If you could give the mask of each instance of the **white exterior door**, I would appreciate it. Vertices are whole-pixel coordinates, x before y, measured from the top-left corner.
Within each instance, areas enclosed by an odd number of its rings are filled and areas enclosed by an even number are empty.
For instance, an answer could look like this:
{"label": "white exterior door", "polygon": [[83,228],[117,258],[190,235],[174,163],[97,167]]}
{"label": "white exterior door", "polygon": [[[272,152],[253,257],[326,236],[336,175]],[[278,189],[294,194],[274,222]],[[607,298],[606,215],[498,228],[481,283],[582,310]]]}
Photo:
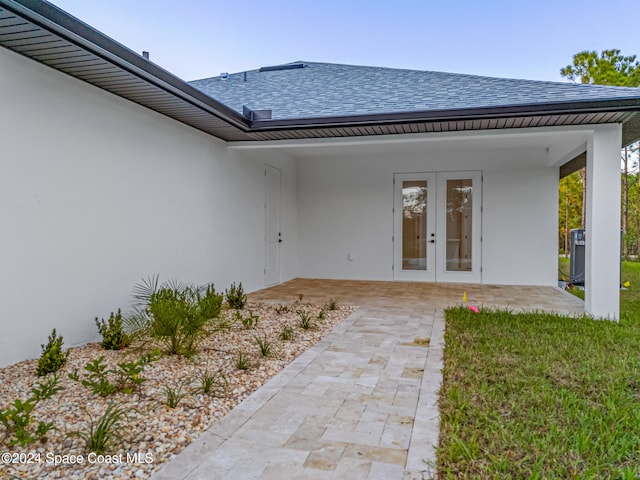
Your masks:
{"label": "white exterior door", "polygon": [[445,172],[441,173],[428,173],[394,174],[394,279],[433,282],[481,282],[481,172]]}
{"label": "white exterior door", "polygon": [[414,174],[394,174],[394,280],[435,281],[436,261],[436,245],[435,241],[436,227],[435,205],[436,197],[436,175],[432,173],[418,173]]}
{"label": "white exterior door", "polygon": [[282,242],[282,238],[280,230],[280,208],[281,186],[281,171],[274,167],[265,164],[265,189],[266,193],[265,200],[265,252],[264,285],[267,286],[276,284],[281,282],[280,265],[280,245]]}

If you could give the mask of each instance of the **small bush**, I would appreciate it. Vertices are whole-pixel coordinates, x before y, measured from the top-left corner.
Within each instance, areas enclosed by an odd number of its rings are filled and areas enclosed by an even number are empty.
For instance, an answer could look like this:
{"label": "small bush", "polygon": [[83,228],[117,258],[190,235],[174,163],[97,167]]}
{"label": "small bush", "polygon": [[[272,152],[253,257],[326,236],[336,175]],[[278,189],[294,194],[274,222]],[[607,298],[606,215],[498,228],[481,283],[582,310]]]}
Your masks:
{"label": "small bush", "polygon": [[262,337],[254,336],[255,341],[258,346],[263,357],[267,357],[271,356],[273,347],[272,343],[268,340],[266,334]]}
{"label": "small bush", "polygon": [[338,301],[337,299],[331,298],[330,298],[328,302],[324,305],[323,310],[335,311],[337,309]]}
{"label": "small bush", "polygon": [[128,342],[127,337],[123,329],[123,320],[121,312],[119,308],[116,314],[112,312],[107,322],[103,319],[95,318],[95,322],[102,337],[102,341],[100,344],[104,350],[119,350],[125,348]]}
{"label": "small bush", "polygon": [[42,349],[42,354],[38,362],[37,371],[37,376],[43,376],[58,371],[66,362],[69,353],[62,351],[63,337],[59,337],[58,338],[55,327],[48,339],[48,343],[46,345],[41,345]]}
{"label": "small bush", "polygon": [[[152,353],[143,355],[135,362],[124,362],[118,364],[118,369],[108,369],[105,361],[105,357],[101,356],[92,362],[87,363],[84,367],[87,373],[81,383],[90,389],[95,394],[106,397],[117,392],[130,394],[140,387],[144,379],[141,374],[146,365],[161,358],[159,351],[153,351]],[[77,369],[68,375],[71,380],[80,381]]]}
{"label": "small bush", "polygon": [[205,294],[198,293],[197,300],[201,315],[208,320],[210,319],[219,318],[224,298],[223,294],[216,293],[216,291],[213,284],[208,284],[204,293]]}
{"label": "small bush", "polygon": [[197,368],[196,378],[199,384],[197,388],[194,389],[194,393],[201,393],[205,395],[211,394],[214,387],[218,390],[223,390],[227,387],[228,383],[227,379],[221,369],[216,372],[209,372],[208,361],[205,365],[204,369]]}
{"label": "small bush", "polygon": [[17,444],[23,447],[37,440],[29,428],[32,422],[31,413],[36,404],[33,399],[29,399],[24,402],[17,398],[8,409],[0,409],[0,423],[5,427],[5,436],[7,439],[11,438],[7,445],[11,447]]}
{"label": "small bush", "polygon": [[185,398],[187,394],[186,392],[181,392],[184,386],[184,382],[178,384],[175,388],[170,387],[164,384],[163,389],[165,396],[165,401],[166,405],[173,409],[177,407],[181,400]]}
{"label": "small bush", "polygon": [[109,375],[115,372],[107,367],[104,356],[100,356],[99,358],[86,364],[85,369],[88,373],[85,379],[81,383],[85,386],[91,389],[92,392],[103,397],[109,396],[117,391],[116,387],[109,379]]}
{"label": "small bush", "polygon": [[298,312],[299,318],[299,325],[303,330],[307,330],[312,328],[314,327],[314,323],[311,316],[308,312],[304,311],[300,311]]}
{"label": "small bush", "polygon": [[65,388],[58,385],[59,379],[58,374],[54,372],[54,375],[48,378],[43,382],[38,382],[36,386],[31,389],[32,397],[36,403],[37,402],[51,398],[54,395]]}
{"label": "small bush", "polygon": [[240,351],[237,353],[236,360],[236,368],[240,370],[248,370],[252,367],[252,363],[248,356],[244,353],[244,352]]}
{"label": "small bush", "polygon": [[191,356],[195,353],[198,343],[208,333],[206,328],[208,320],[207,315],[215,314],[216,293],[210,285],[202,297],[202,287],[185,285],[177,281],[170,281],[158,286],[158,277],[154,276],[143,281],[134,287],[134,301],[135,314],[126,319],[127,327],[136,338],[146,339],[150,338],[160,342],[165,353]]}
{"label": "small bush", "polygon": [[279,334],[279,336],[280,340],[287,341],[293,340],[294,336],[294,330],[292,326],[288,324],[287,324],[282,327],[282,328]]}
{"label": "small bush", "polygon": [[114,402],[110,402],[102,416],[97,420],[91,419],[88,430],[86,431],[74,431],[67,434],[70,437],[79,437],[83,439],[87,450],[99,454],[103,454],[108,451],[115,451],[118,442],[122,442],[122,436],[118,433],[124,430],[125,423],[128,417],[128,410],[123,407],[118,407]]}
{"label": "small bush", "polygon": [[243,309],[246,304],[247,300],[247,296],[244,292],[241,281],[237,287],[234,281],[231,285],[229,289],[225,291],[225,295],[227,303],[230,308],[237,309]]}
{"label": "small bush", "polygon": [[21,445],[19,446],[24,447],[38,440],[42,443],[47,442],[46,434],[55,428],[52,422],[48,423],[40,421],[35,428],[32,427],[33,421],[31,414],[39,401],[51,398],[54,394],[63,389],[63,387],[58,386],[59,377],[55,374],[43,382],[38,382],[37,386],[31,388],[32,396],[24,402],[17,398],[8,409],[0,409],[0,424],[4,426],[4,434],[3,441],[9,440],[7,446]]}
{"label": "small bush", "polygon": [[146,366],[152,362],[157,361],[161,356],[161,352],[157,349],[150,353],[143,355],[135,362],[123,362],[118,364],[119,369],[115,371],[117,378],[117,384],[118,391],[126,393],[133,393],[134,390],[139,389],[145,378],[140,375]]}
{"label": "small bush", "polygon": [[235,311],[235,316],[236,320],[240,321],[245,329],[252,329],[256,327],[258,323],[259,317],[258,315],[254,315],[252,311],[249,312],[249,316],[243,317],[239,311]]}

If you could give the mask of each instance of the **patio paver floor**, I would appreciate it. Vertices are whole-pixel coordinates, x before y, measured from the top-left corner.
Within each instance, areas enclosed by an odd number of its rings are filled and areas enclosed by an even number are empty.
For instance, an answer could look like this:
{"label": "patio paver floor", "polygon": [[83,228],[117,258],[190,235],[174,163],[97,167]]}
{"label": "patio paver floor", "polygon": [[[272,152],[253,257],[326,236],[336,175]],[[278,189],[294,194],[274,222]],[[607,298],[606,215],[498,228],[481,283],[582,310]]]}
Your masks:
{"label": "patio paver floor", "polygon": [[[324,304],[330,297],[361,308],[250,396],[152,476],[152,480],[243,479],[359,479],[410,480],[428,478],[434,475],[435,451],[439,435],[438,394],[442,378],[444,335],[444,308],[462,302],[463,291],[467,292],[468,304],[523,310],[541,310],[580,314],[584,307],[580,300],[554,287],[509,286],[297,279],[250,294],[250,300],[288,304],[302,294],[304,302]],[[415,338],[431,338],[428,346],[414,344]]]}

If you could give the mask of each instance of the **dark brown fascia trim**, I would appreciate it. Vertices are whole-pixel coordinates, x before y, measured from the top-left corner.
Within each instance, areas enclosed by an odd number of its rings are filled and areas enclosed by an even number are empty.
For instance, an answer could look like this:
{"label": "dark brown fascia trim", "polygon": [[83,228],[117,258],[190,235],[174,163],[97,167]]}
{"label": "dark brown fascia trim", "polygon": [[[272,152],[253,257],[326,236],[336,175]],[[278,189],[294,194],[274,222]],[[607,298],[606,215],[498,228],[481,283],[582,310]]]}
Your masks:
{"label": "dark brown fascia trim", "polygon": [[472,120],[495,119],[529,116],[585,114],[592,113],[634,111],[640,111],[640,91],[639,97],[635,99],[618,99],[591,101],[517,105],[498,107],[407,112],[346,116],[272,120],[258,120],[251,123],[251,132],[294,129],[321,128],[384,125],[419,122],[466,121]]}
{"label": "dark brown fascia trim", "polygon": [[128,72],[201,109],[206,111],[245,132],[249,130],[249,120],[243,117],[239,113],[191,86],[181,79],[146,59],[140,55],[65,12],[54,5],[40,0],[0,0],[0,6],[48,31],[53,33]]}

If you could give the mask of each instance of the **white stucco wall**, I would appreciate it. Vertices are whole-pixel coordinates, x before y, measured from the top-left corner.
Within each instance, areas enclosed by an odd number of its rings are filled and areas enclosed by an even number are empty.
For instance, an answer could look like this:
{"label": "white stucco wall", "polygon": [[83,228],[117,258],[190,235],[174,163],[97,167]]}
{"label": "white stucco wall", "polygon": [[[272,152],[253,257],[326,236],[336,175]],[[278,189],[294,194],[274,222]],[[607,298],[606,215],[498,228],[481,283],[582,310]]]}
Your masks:
{"label": "white stucco wall", "polygon": [[93,317],[107,317],[110,311],[129,308],[131,288],[143,277],[159,273],[162,280],[173,278],[196,283],[214,282],[220,290],[239,280],[249,292],[261,288],[264,280],[265,162],[282,170],[281,223],[281,281],[296,277],[393,280],[393,173],[483,171],[482,256],[482,283],[555,285],[557,276],[557,162],[551,161],[544,140],[493,132],[432,136],[424,142],[395,140],[389,145],[356,138],[352,145],[283,148],[234,146],[0,48],[0,211],[2,266],[0,270],[0,365],[40,355],[40,345],[55,326],[69,347],[97,338]]}
{"label": "white stucco wall", "polygon": [[558,175],[558,170],[554,168],[534,168],[518,170],[490,170],[485,173],[483,189],[484,204],[483,219],[483,284],[510,284],[557,285]]}
{"label": "white stucco wall", "polygon": [[241,281],[248,291],[263,287],[264,249],[264,163],[269,163],[283,170],[282,231],[287,240],[282,247],[282,280],[293,278],[297,272],[296,161],[283,153],[264,152],[258,157],[228,150],[223,142],[163,116],[0,48],[0,228],[0,325],[0,365],[40,355],[40,347],[55,326],[69,347],[97,338],[94,317],[104,317],[118,308],[129,309],[131,288],[143,277],[158,273],[162,280],[173,278],[196,283],[214,282],[220,290],[234,281]]}
{"label": "white stucco wall", "polygon": [[482,283],[505,284],[557,285],[557,200],[558,168],[548,166],[548,155],[544,148],[519,149],[502,147],[499,140],[488,142],[425,143],[420,151],[399,151],[396,155],[376,154],[374,148],[360,154],[356,148],[351,156],[307,157],[298,160],[299,253],[300,277],[317,278],[391,280],[393,257],[393,184],[393,173],[481,170],[484,176],[483,189]]}

